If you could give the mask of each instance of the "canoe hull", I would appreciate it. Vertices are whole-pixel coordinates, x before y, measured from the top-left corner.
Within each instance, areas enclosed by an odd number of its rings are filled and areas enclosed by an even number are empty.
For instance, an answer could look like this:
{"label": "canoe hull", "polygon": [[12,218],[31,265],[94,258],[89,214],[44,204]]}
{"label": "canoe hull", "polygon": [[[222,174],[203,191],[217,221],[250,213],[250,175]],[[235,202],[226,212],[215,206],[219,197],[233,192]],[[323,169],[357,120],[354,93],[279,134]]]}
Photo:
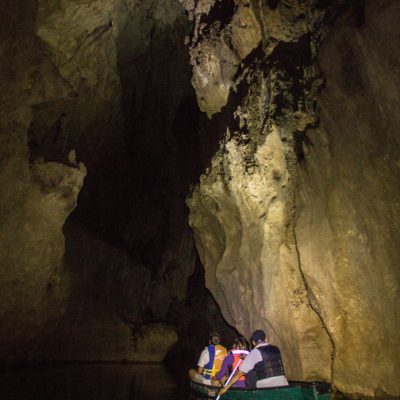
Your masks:
{"label": "canoe hull", "polygon": [[[221,398],[221,400],[330,400],[331,398],[328,384],[317,382],[310,383],[306,382],[290,382],[290,386],[282,387],[259,389],[248,389],[232,388],[225,394]],[[219,388],[195,382],[190,382],[190,386],[193,399],[200,398],[216,398],[218,394]]]}

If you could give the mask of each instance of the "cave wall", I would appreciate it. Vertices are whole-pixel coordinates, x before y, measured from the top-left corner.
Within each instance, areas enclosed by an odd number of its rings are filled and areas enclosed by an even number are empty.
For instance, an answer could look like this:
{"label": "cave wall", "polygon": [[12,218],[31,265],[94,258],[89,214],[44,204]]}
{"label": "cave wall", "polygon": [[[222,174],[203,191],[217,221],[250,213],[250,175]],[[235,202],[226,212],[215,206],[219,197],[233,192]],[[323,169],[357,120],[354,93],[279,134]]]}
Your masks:
{"label": "cave wall", "polygon": [[[226,320],[246,336],[259,327],[265,328],[273,342],[281,345],[289,378],[331,380],[338,389],[347,393],[398,395],[398,311],[399,294],[398,241],[398,93],[398,33],[394,19],[399,11],[395,1],[352,3],[313,1],[224,1],[181,1],[188,13],[187,17],[178,1],[149,2],[107,1],[13,2],[6,0],[1,18],[1,98],[0,301],[1,360],[160,360],[177,339],[176,330],[189,337],[193,324],[193,310],[203,318],[199,335],[214,322],[221,330],[228,329],[219,316],[219,306]],[[190,185],[215,152],[212,160],[187,202],[199,256],[205,269],[205,282],[219,305],[188,278],[195,270],[196,257],[183,202]],[[165,337],[165,347],[158,352],[153,344]],[[197,269],[191,280],[203,280]],[[187,299],[188,281],[194,298]],[[174,330],[164,324],[165,320],[177,325]],[[204,116],[198,116],[195,96]],[[191,73],[195,95],[188,85]]]}
{"label": "cave wall", "polygon": [[[271,339],[282,347],[289,377],[299,379],[329,379],[332,345],[317,313],[310,307],[306,286],[299,268],[293,226],[297,156],[296,151],[296,135],[316,119],[313,101],[319,82],[319,74],[316,62],[318,35],[310,36],[310,30],[319,31],[325,11],[314,10],[305,4],[270,8],[239,1],[224,18],[225,24],[213,21],[219,16],[200,4],[192,12],[202,36],[193,35],[192,54],[193,73],[201,76],[194,80],[196,91],[213,90],[215,85],[208,88],[204,83],[214,79],[234,88],[220,113],[224,115],[225,125],[219,149],[188,202],[191,211],[189,220],[194,232],[199,255],[206,270],[206,283],[219,303],[228,322],[247,336],[258,327],[266,327]],[[221,69],[227,62],[220,47],[226,48],[237,57],[234,73]],[[211,102],[202,109],[215,119],[222,105]],[[214,52],[223,56],[210,60],[198,56],[207,53],[210,46],[214,46]]]}
{"label": "cave wall", "polygon": [[[65,241],[62,229],[66,219],[76,206],[76,200],[88,168],[88,182],[91,189],[100,176],[96,174],[97,167],[112,155],[116,160],[121,152],[123,119],[121,113],[121,87],[118,72],[116,38],[129,4],[96,1],[85,4],[74,2],[51,3],[42,2],[6,2],[2,16],[1,45],[5,61],[2,65],[1,81],[3,97],[1,106],[2,138],[2,151],[1,246],[1,360],[6,361],[55,358],[75,359],[112,358],[101,340],[96,350],[81,351],[92,340],[93,328],[88,330],[88,335],[71,335],[80,345],[80,353],[72,347],[55,346],[56,354],[48,351],[48,346],[59,337],[67,336],[80,325],[74,315],[75,325],[63,324],[63,314],[67,322],[72,302],[76,304],[83,298],[74,294],[89,281],[73,287],[76,277],[75,269],[67,266],[71,257],[64,261]],[[122,359],[132,339],[131,329],[125,325],[122,350],[116,355]],[[119,318],[114,313],[112,323],[96,322],[112,334]],[[84,271],[80,279],[97,277]],[[76,160],[85,160],[86,167]],[[76,251],[80,247],[68,245]],[[120,332],[123,324],[119,321]],[[82,239],[82,234],[75,237]]]}
{"label": "cave wall", "polygon": [[[93,166],[88,165],[89,174],[76,211],[64,228],[67,242],[66,266],[74,282],[74,291],[68,299],[68,313],[53,335],[63,337],[65,351],[46,352],[45,356],[59,359],[160,361],[177,338],[175,328],[164,325],[171,302],[185,300],[187,277],[193,272],[195,252],[190,232],[185,222],[184,189],[190,179],[190,164],[179,168],[182,157],[172,152],[178,133],[175,115],[185,98],[190,97],[189,70],[185,65],[183,38],[188,25],[181,6],[170,1],[163,2],[136,2],[124,10],[126,14],[115,36],[115,72],[119,80],[117,124],[104,125],[106,150],[98,149],[92,154],[90,146],[86,149]],[[102,110],[98,121],[102,127]],[[149,343],[143,343],[143,338],[149,337]],[[86,146],[85,142],[79,142],[79,146]],[[75,334],[70,335],[71,325]],[[165,345],[153,346],[157,342]],[[109,118],[110,110],[104,115]]]}
{"label": "cave wall", "polygon": [[371,395],[387,393],[394,395],[399,393],[397,381],[400,356],[397,344],[400,340],[398,315],[400,274],[399,265],[399,166],[399,105],[400,83],[398,73],[400,54],[397,44],[400,32],[394,16],[400,13],[398,2],[369,2],[366,9],[365,22],[362,26],[355,25],[348,16],[337,23],[323,44],[320,53],[320,63],[326,84],[318,97],[320,126],[307,132],[310,141],[305,147],[306,151],[304,163],[300,165],[297,195],[297,215],[295,227],[301,268],[311,291],[314,305],[320,312],[334,344],[333,381],[344,391]]}
{"label": "cave wall", "polygon": [[[192,234],[187,224],[187,211],[184,201],[190,185],[199,176],[198,110],[194,91],[190,84],[191,73],[185,38],[190,32],[191,26],[180,3],[176,0],[154,1],[94,0],[85,2],[70,0],[54,2],[42,0],[38,2],[5,2],[1,21],[1,50],[5,60],[1,67],[2,104],[1,171],[2,193],[0,215],[1,298],[0,359],[5,362],[62,360],[76,361],[160,361],[178,338],[177,333],[187,335],[189,328],[180,321],[192,313],[187,297],[188,279],[195,269],[196,255]],[[200,284],[195,286],[193,295],[201,297],[198,304],[203,310],[204,329],[210,329],[208,309],[223,329],[228,329],[209,293]],[[196,343],[183,339],[184,347],[195,347]]]}
{"label": "cave wall", "polygon": [[[221,145],[187,202],[198,251],[206,272],[206,284],[217,300],[227,321],[245,335],[258,328],[265,328],[271,341],[281,346],[288,375],[291,379],[318,379],[331,381],[338,390],[353,395],[399,395],[398,374],[395,365],[399,365],[398,336],[399,269],[398,264],[398,134],[398,79],[396,75],[398,64],[398,34],[394,16],[398,14],[398,4],[393,1],[371,2],[348,4],[320,2],[265,2],[237,1],[225,15],[215,2],[183,2],[195,24],[190,50],[194,84],[200,106],[217,125],[213,127]],[[219,92],[218,100],[214,96],[215,86]]]}
{"label": "cave wall", "polygon": [[[2,217],[7,222],[1,225],[2,239],[2,292],[2,347],[0,353],[3,361],[12,361],[46,359],[49,340],[58,340],[58,336],[52,337],[49,333],[58,328],[73,295],[71,272],[65,264],[65,239],[62,227],[76,205],[77,196],[87,175],[86,183],[93,182],[97,165],[120,146],[121,134],[116,135],[123,125],[120,102],[121,87],[118,75],[115,37],[126,13],[126,4],[97,1],[82,3],[72,1],[58,2],[6,2],[2,16],[2,45],[6,61],[1,75],[2,89],[9,96],[2,102],[2,123],[6,121],[1,148],[5,155],[2,175],[5,196]],[[85,160],[85,165],[77,160]]]}
{"label": "cave wall", "polygon": [[68,290],[68,281],[60,268],[64,250],[63,224],[76,205],[76,200],[86,174],[85,166],[66,153],[64,163],[38,158],[31,163],[29,157],[28,131],[33,119],[33,107],[69,96],[70,88],[60,77],[54,65],[42,54],[39,44],[34,35],[36,8],[34,4],[6,1],[2,12],[1,47],[2,56],[1,77],[1,159],[0,240],[0,279],[1,283],[0,300],[1,337],[0,352],[2,359],[17,359],[23,355],[30,354],[32,341],[60,317]]}

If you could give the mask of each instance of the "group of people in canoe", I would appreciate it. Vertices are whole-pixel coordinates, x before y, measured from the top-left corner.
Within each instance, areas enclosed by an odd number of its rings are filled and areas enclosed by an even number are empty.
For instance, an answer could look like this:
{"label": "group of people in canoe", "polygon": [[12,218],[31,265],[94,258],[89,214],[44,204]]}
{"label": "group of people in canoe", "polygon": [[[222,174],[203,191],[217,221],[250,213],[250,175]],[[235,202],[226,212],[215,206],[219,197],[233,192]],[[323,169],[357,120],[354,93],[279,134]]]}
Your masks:
{"label": "group of people in canoe", "polygon": [[209,337],[209,344],[202,352],[198,360],[197,369],[190,369],[189,376],[194,382],[221,387],[219,394],[222,395],[232,387],[249,388],[262,388],[282,386],[288,386],[288,382],[286,378],[280,351],[278,347],[268,343],[264,330],[255,330],[250,339],[253,350],[249,351],[249,346],[247,340],[242,336],[235,338],[232,348],[229,352],[221,343],[221,336],[216,332],[212,332]]}

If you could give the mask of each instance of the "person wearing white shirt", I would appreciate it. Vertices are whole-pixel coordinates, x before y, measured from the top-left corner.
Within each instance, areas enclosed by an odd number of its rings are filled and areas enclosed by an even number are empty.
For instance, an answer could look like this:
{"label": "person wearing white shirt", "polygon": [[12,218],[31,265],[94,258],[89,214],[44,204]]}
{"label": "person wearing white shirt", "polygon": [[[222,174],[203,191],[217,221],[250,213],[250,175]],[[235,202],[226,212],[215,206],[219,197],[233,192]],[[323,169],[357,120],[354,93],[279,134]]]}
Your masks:
{"label": "person wearing white shirt", "polygon": [[197,370],[193,369],[190,369],[189,374],[189,378],[193,381],[206,384],[211,385],[211,378],[214,378],[221,368],[224,359],[227,354],[227,349],[221,345],[221,339],[220,335],[216,332],[211,332],[209,339],[209,344],[202,352],[199,358],[197,365]]}

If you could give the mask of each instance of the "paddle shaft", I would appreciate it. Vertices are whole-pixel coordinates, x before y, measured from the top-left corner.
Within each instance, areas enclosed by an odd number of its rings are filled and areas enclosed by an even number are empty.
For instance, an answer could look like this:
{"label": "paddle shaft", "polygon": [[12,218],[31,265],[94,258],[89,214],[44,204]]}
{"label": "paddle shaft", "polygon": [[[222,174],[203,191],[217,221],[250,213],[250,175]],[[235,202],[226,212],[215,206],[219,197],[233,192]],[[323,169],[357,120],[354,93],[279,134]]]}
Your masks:
{"label": "paddle shaft", "polygon": [[[234,369],[224,385],[224,387],[227,386],[234,375],[235,373],[242,361],[242,359],[240,359]],[[222,395],[218,395],[216,398],[216,400],[219,400],[221,396]]]}

